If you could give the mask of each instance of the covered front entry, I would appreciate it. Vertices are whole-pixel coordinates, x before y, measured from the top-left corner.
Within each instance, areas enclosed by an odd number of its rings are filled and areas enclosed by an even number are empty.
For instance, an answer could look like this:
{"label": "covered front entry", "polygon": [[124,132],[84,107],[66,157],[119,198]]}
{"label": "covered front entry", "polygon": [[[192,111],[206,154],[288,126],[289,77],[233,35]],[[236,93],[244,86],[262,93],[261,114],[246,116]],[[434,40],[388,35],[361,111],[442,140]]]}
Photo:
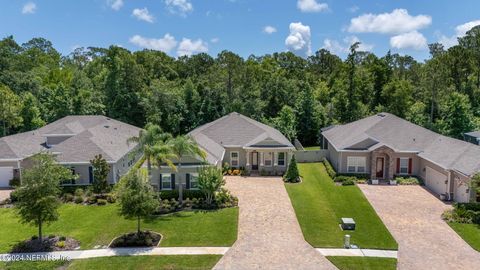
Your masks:
{"label": "covered front entry", "polygon": [[394,160],[392,157],[394,152],[390,147],[382,146],[372,151],[371,162],[372,166],[371,167],[371,176],[372,178],[381,180],[385,179],[389,179],[394,176],[394,166],[393,162]]}
{"label": "covered front entry", "polygon": [[376,175],[377,179],[384,179],[385,177],[385,158],[383,157],[377,157],[376,164]]}
{"label": "covered front entry", "polygon": [[254,151],[256,152],[251,152],[252,168],[252,170],[258,170],[258,152]]}

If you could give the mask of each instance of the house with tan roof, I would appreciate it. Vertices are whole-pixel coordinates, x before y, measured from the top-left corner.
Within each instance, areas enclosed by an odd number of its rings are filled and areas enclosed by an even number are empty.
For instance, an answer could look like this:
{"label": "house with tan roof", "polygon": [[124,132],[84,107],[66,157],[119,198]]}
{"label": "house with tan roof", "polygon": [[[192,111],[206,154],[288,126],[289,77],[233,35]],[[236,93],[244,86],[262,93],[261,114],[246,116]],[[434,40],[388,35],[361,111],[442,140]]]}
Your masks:
{"label": "house with tan roof", "polygon": [[[188,133],[206,153],[206,161],[208,164],[220,167],[226,163],[233,168],[243,168],[249,173],[258,173],[270,175],[282,175],[286,170],[296,147],[279,131],[271,127],[236,112],[233,112],[214,121],[201,126]],[[162,166],[152,171],[152,184],[162,190],[178,189],[179,185],[178,180],[180,175],[185,189],[194,189],[196,186],[196,178],[198,175],[198,169],[206,163],[198,157],[186,157],[181,160],[182,166],[182,170],[177,172],[172,171],[168,166]]]}
{"label": "house with tan roof", "polygon": [[329,127],[322,130],[323,142],[323,148],[327,150],[327,158],[338,173],[365,174],[369,175],[371,179],[386,180],[401,176],[413,175],[422,179],[428,189],[446,199],[461,202],[467,202],[475,199],[476,195],[469,187],[469,182],[472,176],[480,171],[480,146],[463,141],[444,136],[419,126],[389,113],[381,113],[347,124]]}
{"label": "house with tan roof", "polygon": [[39,129],[0,138],[0,187],[8,187],[10,180],[15,177],[21,179],[21,168],[28,166],[28,158],[37,153],[44,151],[52,153],[55,157],[58,163],[70,168],[74,174],[78,174],[79,178],[74,182],[67,182],[63,184],[85,185],[93,183],[93,169],[89,163],[95,156],[101,154],[112,167],[108,179],[109,183],[116,183],[122,175],[126,173],[139,157],[134,157],[130,154],[136,147],[135,143],[127,144],[127,139],[133,136],[138,136],[140,128],[103,116],[66,116]]}

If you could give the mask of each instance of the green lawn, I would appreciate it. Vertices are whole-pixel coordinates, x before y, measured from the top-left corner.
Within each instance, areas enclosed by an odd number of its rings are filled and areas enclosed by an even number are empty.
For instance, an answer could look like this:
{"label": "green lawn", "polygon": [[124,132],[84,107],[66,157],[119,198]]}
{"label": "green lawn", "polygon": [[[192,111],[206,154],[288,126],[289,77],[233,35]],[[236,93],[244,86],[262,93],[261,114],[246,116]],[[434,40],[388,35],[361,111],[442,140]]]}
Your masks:
{"label": "green lawn", "polygon": [[[235,241],[237,237],[238,208],[230,208],[216,211],[184,211],[144,221],[141,228],[151,230],[161,233],[164,237],[160,246],[231,246]],[[108,245],[112,239],[124,233],[136,231],[136,220],[126,220],[118,214],[118,206],[115,204],[103,206],[87,206],[71,204],[61,205],[59,220],[44,228],[44,235],[52,234],[70,236],[80,241],[82,249],[90,249],[97,245]],[[21,224],[12,209],[0,209],[0,252],[9,252],[15,243],[26,239],[38,233],[36,227]]]}
{"label": "green lawn", "polygon": [[[303,178],[303,182],[298,184],[285,184],[294,208],[305,238],[313,247],[343,247],[343,238],[346,233],[352,236],[351,243],[363,248],[390,249],[397,249],[398,245],[378,216],[363,194],[357,186],[336,186],[329,176],[328,176],[322,163],[303,163],[298,165],[300,173]],[[356,222],[356,231],[342,231],[339,225],[341,217],[352,217]]]}
{"label": "green lawn", "polygon": [[464,239],[471,247],[478,251],[480,251],[480,225],[474,224],[452,223],[448,223],[452,229],[454,229],[460,237]]}
{"label": "green lawn", "polygon": [[315,150],[320,150],[321,149],[320,146],[307,146],[309,147],[304,147],[305,150],[310,150],[308,151]]}
{"label": "green lawn", "polygon": [[326,258],[331,261],[338,269],[343,270],[396,270],[397,260],[392,258],[387,258],[365,257],[344,257],[330,256]]}
{"label": "green lawn", "polygon": [[64,265],[69,270],[84,270],[95,269],[99,270],[118,269],[139,269],[143,270],[154,269],[167,269],[171,270],[176,269],[211,269],[221,257],[217,255],[203,255],[201,256],[142,256],[110,257],[76,260],[67,263],[61,262],[19,262],[3,264],[0,263],[0,269],[11,270],[29,269],[34,270],[52,270]]}

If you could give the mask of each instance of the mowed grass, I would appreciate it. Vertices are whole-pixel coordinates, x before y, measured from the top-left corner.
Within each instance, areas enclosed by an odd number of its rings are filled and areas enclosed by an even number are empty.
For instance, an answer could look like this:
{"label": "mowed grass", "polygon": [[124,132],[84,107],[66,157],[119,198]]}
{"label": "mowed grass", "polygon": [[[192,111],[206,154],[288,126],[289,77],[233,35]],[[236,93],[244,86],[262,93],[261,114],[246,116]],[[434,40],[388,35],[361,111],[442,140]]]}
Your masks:
{"label": "mowed grass", "polygon": [[86,270],[95,269],[99,270],[120,269],[134,270],[137,269],[145,270],[164,269],[174,270],[175,269],[192,269],[190,270],[211,269],[217,263],[221,256],[217,255],[202,255],[200,256],[131,256],[109,257],[76,260],[69,262],[17,262],[0,264],[0,269],[11,270],[29,269],[34,270],[52,270],[64,266],[62,269],[75,270]]}
{"label": "mowed grass", "polygon": [[[154,218],[142,222],[142,229],[155,231],[161,233],[164,237],[161,242],[161,246],[231,246],[237,238],[238,208],[229,208],[216,211],[185,211]],[[49,225],[44,227],[44,236],[51,234],[69,236],[80,241],[82,249],[90,249],[97,245],[108,245],[112,239],[124,233],[136,231],[136,220],[127,220],[118,214],[118,204],[113,204],[102,206],[87,206],[71,204],[63,204],[59,210],[60,214],[59,220]],[[0,253],[10,251],[15,244],[37,234],[37,228],[20,223],[13,209],[0,209]]]}
{"label": "mowed grass", "polygon": [[[361,191],[357,186],[337,186],[328,175],[322,163],[302,163],[298,165],[300,173],[303,178],[303,182],[296,184],[285,184],[297,217],[306,240],[314,247],[343,247],[343,239],[345,234],[351,235],[351,243],[357,245],[361,248],[386,249],[397,249],[398,245]],[[356,225],[356,231],[342,231],[339,225],[341,217],[349,217],[354,218]]]}
{"label": "mowed grass", "polygon": [[392,258],[387,258],[365,257],[344,257],[330,256],[326,258],[331,261],[338,269],[343,270],[395,270],[397,265],[397,260]]}
{"label": "mowed grass", "polygon": [[455,223],[451,222],[453,223],[448,223],[451,228],[456,231],[458,235],[474,249],[480,252],[480,225],[475,224],[471,224]]}

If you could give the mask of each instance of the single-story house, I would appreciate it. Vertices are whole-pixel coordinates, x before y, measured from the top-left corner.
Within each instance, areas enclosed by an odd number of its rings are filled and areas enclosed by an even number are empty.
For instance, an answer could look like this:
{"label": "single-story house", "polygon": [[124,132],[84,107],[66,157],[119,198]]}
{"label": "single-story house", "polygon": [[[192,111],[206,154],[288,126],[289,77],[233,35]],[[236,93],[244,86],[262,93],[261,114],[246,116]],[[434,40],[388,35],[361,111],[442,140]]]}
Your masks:
{"label": "single-story house", "polygon": [[101,154],[112,167],[108,179],[109,183],[116,183],[122,175],[126,173],[139,157],[135,157],[130,154],[136,147],[136,143],[127,144],[127,138],[139,135],[140,128],[103,116],[67,116],[38,129],[0,138],[0,187],[8,187],[12,178],[21,178],[21,169],[28,166],[28,158],[37,153],[44,151],[52,153],[55,157],[58,163],[70,168],[73,174],[78,174],[79,178],[75,181],[67,181],[63,184],[87,185],[93,183],[93,169],[90,162],[95,156]]}
{"label": "single-story house", "polygon": [[[245,169],[247,173],[256,173],[274,175],[282,175],[286,170],[295,148],[289,140],[276,129],[235,112],[233,112],[214,121],[201,126],[188,133],[197,143],[206,153],[206,162],[211,165],[221,167],[226,163],[233,168],[241,168]],[[198,169],[206,164],[198,157],[186,157],[182,159],[182,170],[177,172],[173,171],[166,165],[159,168],[155,168],[152,172],[152,184],[162,190],[174,189],[178,188],[179,177],[182,177],[182,183],[186,189],[192,189],[196,188],[196,176],[198,176]]]}
{"label": "single-story house", "polygon": [[472,131],[474,132],[469,132],[464,134],[464,140],[471,143],[478,145],[480,145],[480,131]]}
{"label": "single-story house", "polygon": [[347,124],[328,127],[322,130],[323,140],[322,145],[327,150],[327,158],[339,173],[368,174],[371,179],[387,180],[400,176],[414,175],[421,178],[429,189],[435,193],[443,195],[447,199],[462,202],[471,201],[476,195],[469,187],[469,182],[472,176],[480,171],[480,146],[444,136],[388,113],[381,113]]}

